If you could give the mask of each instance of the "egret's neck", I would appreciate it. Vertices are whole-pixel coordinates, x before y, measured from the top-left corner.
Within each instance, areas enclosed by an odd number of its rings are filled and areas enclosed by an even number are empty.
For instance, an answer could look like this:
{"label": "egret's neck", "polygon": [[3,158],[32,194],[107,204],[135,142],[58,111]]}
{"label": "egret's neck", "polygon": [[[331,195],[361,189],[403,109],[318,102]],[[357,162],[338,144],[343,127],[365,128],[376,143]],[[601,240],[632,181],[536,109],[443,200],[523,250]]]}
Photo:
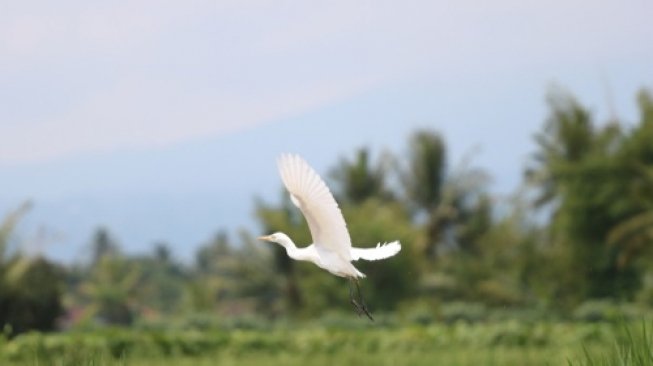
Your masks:
{"label": "egret's neck", "polygon": [[306,260],[305,256],[302,253],[302,249],[297,247],[293,241],[288,237],[283,237],[278,243],[284,247],[289,257],[296,260]]}
{"label": "egret's neck", "polygon": [[294,242],[288,237],[283,237],[279,238],[278,243],[279,244],[285,248],[288,253],[289,257],[292,251],[296,251],[298,249],[297,248]]}

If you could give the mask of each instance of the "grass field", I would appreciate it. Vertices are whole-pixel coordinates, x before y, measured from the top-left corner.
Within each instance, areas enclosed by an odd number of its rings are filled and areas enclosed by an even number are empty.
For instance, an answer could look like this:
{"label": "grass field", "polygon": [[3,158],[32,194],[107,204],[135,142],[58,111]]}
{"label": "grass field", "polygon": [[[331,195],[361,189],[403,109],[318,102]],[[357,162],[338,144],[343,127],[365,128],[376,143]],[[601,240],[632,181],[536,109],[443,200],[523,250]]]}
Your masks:
{"label": "grass field", "polygon": [[176,355],[166,357],[160,356],[147,357],[141,356],[124,356],[116,358],[105,354],[98,355],[91,353],[82,355],[49,357],[45,356],[37,356],[6,362],[12,365],[131,365],[139,366],[172,365],[186,366],[231,365],[298,365],[324,366],[332,365],[491,365],[566,365],[568,360],[581,360],[583,356],[581,348],[539,347],[510,347],[506,346],[490,347],[457,347],[439,348],[431,350],[410,351],[382,350],[375,352],[349,350],[329,353],[321,352],[304,353],[280,352],[249,352],[241,353],[223,352],[192,356]]}
{"label": "grass field", "polygon": [[601,364],[589,362],[584,350],[600,359],[602,354],[613,348],[619,333],[619,326],[609,323],[562,323],[504,321],[506,322],[469,324],[462,322],[451,324],[392,326],[352,324],[333,326],[318,325],[310,326],[285,325],[255,329],[137,329],[115,328],[47,334],[34,333],[22,335],[12,340],[4,340],[0,345],[0,365],[134,365],[138,366],[161,365],[201,366],[206,365],[369,365],[568,365]]}
{"label": "grass field", "polygon": [[176,365],[183,366],[237,365],[264,365],[268,366],[281,365],[303,365],[320,366],[337,365],[464,365],[566,365],[569,356],[571,360],[582,358],[582,349],[574,350],[554,348],[539,348],[519,347],[473,348],[453,347],[448,349],[437,349],[428,351],[412,352],[381,351],[372,353],[351,351],[330,353],[306,353],[294,354],[286,352],[274,353],[266,353],[254,352],[237,354],[225,353],[188,357],[190,356],[154,357],[150,358],[140,357],[127,357],[115,359],[110,357],[88,355],[82,358],[56,358],[52,359],[38,358],[9,363],[13,365],[118,365],[151,366],[159,365],[168,366]]}

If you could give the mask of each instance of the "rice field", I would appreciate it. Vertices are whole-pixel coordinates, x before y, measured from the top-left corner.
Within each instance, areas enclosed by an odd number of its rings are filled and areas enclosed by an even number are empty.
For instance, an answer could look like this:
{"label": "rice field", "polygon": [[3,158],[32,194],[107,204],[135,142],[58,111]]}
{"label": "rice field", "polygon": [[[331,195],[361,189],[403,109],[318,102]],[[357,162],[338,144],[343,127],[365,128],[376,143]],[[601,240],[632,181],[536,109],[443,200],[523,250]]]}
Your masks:
{"label": "rice field", "polygon": [[350,328],[321,326],[303,327],[290,326],[255,329],[178,330],[154,330],[118,328],[47,334],[34,333],[22,335],[12,340],[4,340],[0,345],[0,365],[133,365],[138,366],[161,365],[199,366],[208,365],[370,365],[587,365],[620,364],[615,362],[628,357],[625,345],[633,344],[636,352],[625,365],[653,365],[651,334],[643,334],[639,326],[633,324],[626,333],[619,325],[607,323],[528,323],[512,322],[471,324],[459,322],[449,325],[402,326]]}

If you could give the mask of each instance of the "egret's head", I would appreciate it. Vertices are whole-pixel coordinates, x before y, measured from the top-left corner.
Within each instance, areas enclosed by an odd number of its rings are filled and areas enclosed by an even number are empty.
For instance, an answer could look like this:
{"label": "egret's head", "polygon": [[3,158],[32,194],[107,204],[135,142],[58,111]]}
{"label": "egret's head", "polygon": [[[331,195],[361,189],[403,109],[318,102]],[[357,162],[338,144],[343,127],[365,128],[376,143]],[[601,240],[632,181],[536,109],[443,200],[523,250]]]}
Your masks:
{"label": "egret's head", "polygon": [[280,244],[284,246],[287,244],[285,243],[291,242],[290,238],[285,234],[280,232],[278,232],[265,236],[258,237],[259,240],[262,240],[276,243]]}

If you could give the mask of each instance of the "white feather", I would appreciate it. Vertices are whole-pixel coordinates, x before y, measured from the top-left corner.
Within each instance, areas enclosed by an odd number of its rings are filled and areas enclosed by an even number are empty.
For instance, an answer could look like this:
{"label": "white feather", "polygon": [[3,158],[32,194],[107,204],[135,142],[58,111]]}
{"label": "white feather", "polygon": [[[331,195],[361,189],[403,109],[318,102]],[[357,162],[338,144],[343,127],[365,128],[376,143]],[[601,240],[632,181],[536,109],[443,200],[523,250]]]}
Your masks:
{"label": "white feather", "polygon": [[280,174],[283,182],[290,194],[292,202],[301,210],[308,223],[316,249],[321,250],[327,250],[335,253],[344,260],[351,261],[351,240],[344,219],[336,201],[327,186],[315,171],[298,155],[284,154],[279,158],[278,165]]}
{"label": "white feather", "polygon": [[352,260],[357,260],[361,259],[371,261],[379,260],[391,257],[397,254],[401,249],[401,245],[397,240],[392,242],[383,244],[379,243],[376,247],[368,248],[352,248],[351,251]]}

